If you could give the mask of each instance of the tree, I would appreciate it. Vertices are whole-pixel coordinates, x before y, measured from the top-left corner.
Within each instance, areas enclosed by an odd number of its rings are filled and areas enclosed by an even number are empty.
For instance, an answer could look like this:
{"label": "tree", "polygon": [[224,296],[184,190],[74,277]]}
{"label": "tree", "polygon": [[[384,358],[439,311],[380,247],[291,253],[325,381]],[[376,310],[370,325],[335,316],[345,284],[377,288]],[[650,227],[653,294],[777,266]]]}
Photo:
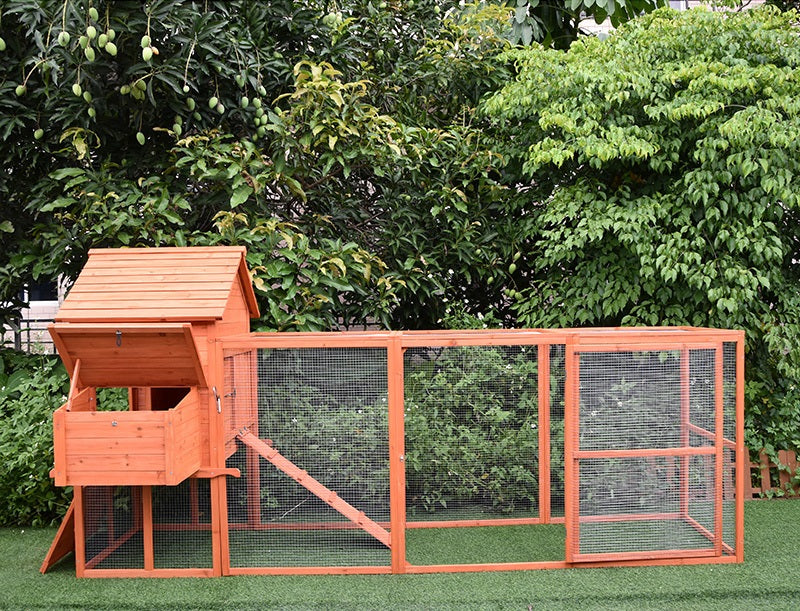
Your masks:
{"label": "tree", "polygon": [[[478,99],[509,76],[496,54],[507,47],[507,13],[497,5],[454,7],[451,3],[423,2],[417,6],[353,1],[332,12],[324,3],[209,2],[201,12],[192,2],[36,2],[6,1],[2,17],[5,62],[0,67],[0,127],[7,170],[0,181],[7,213],[0,226],[4,257],[0,262],[0,301],[15,310],[20,287],[36,278],[75,277],[91,247],[228,243],[247,243],[264,312],[263,329],[323,329],[381,320],[385,324],[429,326],[446,314],[447,293],[480,295],[478,279],[493,276],[494,259],[511,255],[501,239],[497,255],[482,255],[479,270],[461,271],[478,261],[472,254],[478,242],[490,244],[497,233],[490,223],[476,223],[486,205],[482,194],[498,191],[489,176],[498,158],[483,155],[471,118]],[[488,215],[505,217],[494,203]],[[462,288],[465,276],[473,286]]]}
{"label": "tree", "polygon": [[800,374],[799,275],[800,95],[796,16],[767,8],[734,14],[694,10],[681,14],[663,9],[625,25],[606,42],[586,37],[564,53],[533,48],[508,53],[519,69],[516,78],[485,103],[485,114],[493,120],[502,144],[499,149],[520,167],[540,208],[536,227],[520,265],[526,287],[515,307],[521,324],[536,326],[663,324],[742,328],[747,331],[750,448],[769,442],[797,448],[800,441],[798,378]]}
{"label": "tree", "polygon": [[583,19],[591,18],[599,24],[609,19],[614,28],[629,20],[667,4],[665,0],[508,0],[508,5],[514,8],[512,20],[512,40],[529,46],[533,41],[561,49],[567,49],[583,33],[579,25]]}

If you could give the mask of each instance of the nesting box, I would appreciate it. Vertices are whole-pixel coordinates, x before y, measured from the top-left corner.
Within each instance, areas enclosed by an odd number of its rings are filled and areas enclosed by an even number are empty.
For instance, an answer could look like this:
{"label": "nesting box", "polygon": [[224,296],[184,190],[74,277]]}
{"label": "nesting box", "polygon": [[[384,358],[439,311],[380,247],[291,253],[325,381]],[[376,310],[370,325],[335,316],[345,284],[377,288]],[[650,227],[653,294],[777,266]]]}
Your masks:
{"label": "nesting box", "polygon": [[[89,260],[63,304],[50,330],[73,384],[67,401],[54,415],[55,480],[57,485],[176,485],[213,461],[209,451],[209,409],[214,410],[218,396],[217,383],[209,377],[209,346],[219,337],[249,332],[249,319],[258,312],[245,262],[245,249],[236,247],[113,249],[89,251]],[[127,388],[128,410],[107,410],[97,403],[97,387]]]}

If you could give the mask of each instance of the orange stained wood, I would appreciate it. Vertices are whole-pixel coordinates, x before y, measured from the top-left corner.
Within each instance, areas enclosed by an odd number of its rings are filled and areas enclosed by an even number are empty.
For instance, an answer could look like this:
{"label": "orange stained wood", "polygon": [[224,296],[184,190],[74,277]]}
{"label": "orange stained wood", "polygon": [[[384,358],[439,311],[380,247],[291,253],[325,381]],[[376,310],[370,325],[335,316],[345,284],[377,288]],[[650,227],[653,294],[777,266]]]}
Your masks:
{"label": "orange stained wood", "polygon": [[405,538],[406,522],[406,512],[405,443],[404,416],[404,360],[403,351],[398,334],[391,341],[387,355],[389,416],[389,455],[391,539],[391,558],[392,572],[397,574],[404,573],[406,568],[406,542]]}
{"label": "orange stained wood", "polygon": [[50,334],[68,371],[73,371],[76,362],[80,360],[80,382],[83,386],[96,387],[182,386],[207,386],[191,324],[187,323],[171,323],[149,324],[139,323],[117,324],[90,324],[57,323],[49,327]]}
{"label": "orange stained wood", "polygon": [[69,553],[75,551],[75,523],[74,500],[69,506],[55,537],[43,562],[40,568],[40,572],[44,574]]}
{"label": "orange stained wood", "polygon": [[143,485],[147,484],[174,485],[184,480],[200,468],[202,439],[198,415],[200,411],[199,394],[193,390],[173,409],[162,411],[90,412],[68,411],[63,407],[56,412],[54,420],[63,434],[55,437],[55,485]]}
{"label": "orange stained wood", "polygon": [[58,322],[84,322],[185,321],[222,320],[233,299],[240,299],[250,318],[259,316],[258,307],[245,260],[245,249],[241,247],[193,247],[187,248],[91,249],[87,262],[56,316]]}

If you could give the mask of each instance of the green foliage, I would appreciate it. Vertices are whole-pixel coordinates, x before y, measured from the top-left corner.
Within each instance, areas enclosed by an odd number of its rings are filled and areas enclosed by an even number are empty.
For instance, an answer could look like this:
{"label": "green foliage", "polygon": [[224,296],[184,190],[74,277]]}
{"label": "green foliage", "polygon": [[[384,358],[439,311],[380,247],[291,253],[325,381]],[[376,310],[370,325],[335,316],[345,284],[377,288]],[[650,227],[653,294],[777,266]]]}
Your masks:
{"label": "green foliage", "polygon": [[800,10],[800,2],[797,0],[766,0],[766,4],[772,5],[778,8],[782,11],[796,10],[794,11]]}
{"label": "green foliage", "polygon": [[69,380],[60,362],[54,357],[24,355],[10,351],[0,351],[0,462],[4,466],[0,471],[0,526],[19,525],[49,525],[64,514],[69,503],[71,489],[57,489],[48,475],[53,463],[51,415],[66,399],[69,388]]}
{"label": "green foliage", "polygon": [[[249,245],[252,264],[274,275],[262,278],[262,329],[333,329],[378,321],[386,325],[430,326],[441,320],[444,310],[419,306],[426,299],[479,297],[473,313],[500,304],[501,277],[495,263],[511,256],[515,240],[497,236],[518,226],[507,218],[495,176],[499,158],[487,152],[469,123],[475,102],[509,75],[495,54],[509,45],[503,34],[505,15],[497,6],[468,5],[462,8],[430,2],[404,5],[351,2],[332,12],[323,3],[208,2],[200,12],[192,2],[94,3],[96,20],[82,1],[6,2],[2,17],[7,48],[0,69],[0,124],[7,169],[0,181],[7,217],[0,225],[0,294],[5,316],[19,306],[20,287],[33,280],[76,275],[91,247],[183,245],[236,242]],[[297,254],[289,242],[276,249],[274,236],[265,229],[272,222],[291,228],[310,250]],[[112,53],[100,46],[100,37],[113,37]],[[483,280],[496,281],[497,292],[485,293]],[[27,90],[20,98],[12,91],[23,80]],[[88,62],[83,47],[96,49],[96,59]],[[341,269],[323,273],[327,261]],[[301,286],[291,288],[292,277],[299,277]]]}
{"label": "green foliage", "polygon": [[800,179],[800,90],[796,76],[800,55],[796,42],[795,16],[766,8],[728,15],[700,10],[683,13],[661,10],[625,25],[606,42],[588,38],[574,44],[567,53],[532,48],[507,54],[517,64],[518,76],[485,104],[485,113],[496,123],[502,151],[527,176],[537,200],[546,202],[521,265],[529,286],[514,306],[521,324],[535,326],[688,325],[747,329],[748,441],[753,449],[769,442],[792,448],[800,443],[797,384],[800,374],[800,340],[797,256]]}
{"label": "green foliage", "polygon": [[535,41],[547,47],[566,49],[576,40],[581,32],[580,23],[582,19],[591,18],[598,24],[608,19],[614,27],[619,27],[622,23],[667,4],[666,0],[571,0],[557,1],[525,0],[506,0],[509,7],[513,9],[511,20],[513,41],[528,45]]}

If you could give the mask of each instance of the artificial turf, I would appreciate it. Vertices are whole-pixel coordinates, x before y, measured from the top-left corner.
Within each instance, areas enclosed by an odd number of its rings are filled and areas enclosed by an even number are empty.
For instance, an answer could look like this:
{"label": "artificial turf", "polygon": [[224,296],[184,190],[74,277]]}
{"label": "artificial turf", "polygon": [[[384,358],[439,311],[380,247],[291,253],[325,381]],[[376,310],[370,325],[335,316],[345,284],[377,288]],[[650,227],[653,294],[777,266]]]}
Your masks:
{"label": "artificial turf", "polygon": [[[0,529],[0,608],[15,609],[460,609],[800,609],[800,500],[748,501],[745,505],[746,523],[745,563],[740,565],[709,565],[632,568],[585,569],[422,575],[233,577],[209,579],[75,579],[73,566],[68,560],[43,577],[37,570],[54,533],[53,529]],[[492,546],[513,545],[494,540],[486,529],[475,530],[475,539],[459,543],[455,529],[443,538],[422,534],[408,554],[447,555],[447,545],[454,545],[453,552],[472,557],[482,549],[488,554],[494,553]],[[511,531],[501,528],[496,535],[501,538]]]}

